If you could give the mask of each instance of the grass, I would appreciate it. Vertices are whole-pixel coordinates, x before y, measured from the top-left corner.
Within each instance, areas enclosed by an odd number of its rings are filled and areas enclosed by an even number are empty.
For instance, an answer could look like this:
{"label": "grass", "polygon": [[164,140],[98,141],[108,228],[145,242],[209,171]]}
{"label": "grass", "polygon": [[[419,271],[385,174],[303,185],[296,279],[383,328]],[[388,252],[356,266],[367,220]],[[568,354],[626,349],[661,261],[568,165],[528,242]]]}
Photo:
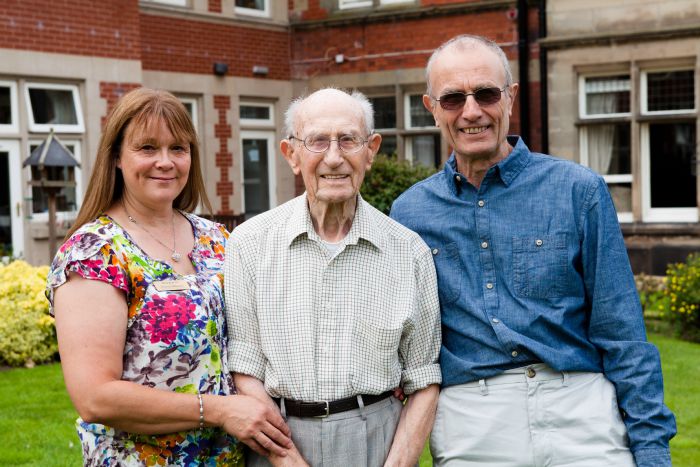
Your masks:
{"label": "grass", "polygon": [[[59,363],[28,369],[16,369],[0,372],[0,437],[0,466],[81,466],[81,454],[79,442],[74,428],[75,412],[66,393]],[[700,467],[700,377],[700,345],[686,342],[652,333],[650,340],[659,348],[662,359],[667,404],[676,415],[679,434],[670,442],[674,467]],[[428,467],[432,465],[427,445],[420,460],[420,467]]]}
{"label": "grass", "polygon": [[74,425],[77,416],[66,392],[59,364],[37,366],[31,369],[16,369],[0,372],[0,436],[2,440],[0,444],[0,466],[77,466],[82,465],[81,449]]}

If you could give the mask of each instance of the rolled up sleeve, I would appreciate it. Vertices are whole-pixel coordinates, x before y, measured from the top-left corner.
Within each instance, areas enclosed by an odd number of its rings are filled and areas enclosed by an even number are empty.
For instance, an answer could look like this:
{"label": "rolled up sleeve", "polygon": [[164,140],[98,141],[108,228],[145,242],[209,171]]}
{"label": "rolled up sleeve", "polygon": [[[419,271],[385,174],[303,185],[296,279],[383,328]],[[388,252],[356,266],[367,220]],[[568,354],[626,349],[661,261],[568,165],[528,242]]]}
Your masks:
{"label": "rolled up sleeve", "polygon": [[433,384],[438,384],[442,382],[441,371],[438,361],[441,343],[441,323],[436,274],[431,253],[426,246],[415,261],[415,282],[414,309],[407,329],[402,336],[399,348],[399,354],[402,365],[401,383],[404,393],[409,394]]}
{"label": "rolled up sleeve", "polygon": [[256,307],[256,288],[254,268],[251,264],[246,264],[240,241],[233,234],[227,245],[225,268],[225,293],[228,345],[228,353],[229,371],[244,374],[263,380],[267,361],[262,350]]}

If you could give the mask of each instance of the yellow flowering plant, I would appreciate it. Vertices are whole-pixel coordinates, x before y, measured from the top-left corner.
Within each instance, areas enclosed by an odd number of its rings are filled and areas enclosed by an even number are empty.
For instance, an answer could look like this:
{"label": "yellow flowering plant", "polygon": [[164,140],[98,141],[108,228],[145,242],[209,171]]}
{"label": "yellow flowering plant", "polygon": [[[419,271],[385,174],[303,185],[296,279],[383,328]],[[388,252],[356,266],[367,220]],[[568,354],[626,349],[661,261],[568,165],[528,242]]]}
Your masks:
{"label": "yellow flowering plant", "polygon": [[668,266],[665,293],[667,300],[667,315],[674,325],[680,337],[689,340],[700,342],[700,253],[695,253],[690,255],[684,263],[673,263]]}
{"label": "yellow flowering plant", "polygon": [[44,294],[49,266],[34,267],[23,261],[17,260],[6,265],[0,264],[0,364],[15,366],[23,365],[28,366],[53,360],[57,352],[57,347],[54,320],[48,313],[48,302]]}

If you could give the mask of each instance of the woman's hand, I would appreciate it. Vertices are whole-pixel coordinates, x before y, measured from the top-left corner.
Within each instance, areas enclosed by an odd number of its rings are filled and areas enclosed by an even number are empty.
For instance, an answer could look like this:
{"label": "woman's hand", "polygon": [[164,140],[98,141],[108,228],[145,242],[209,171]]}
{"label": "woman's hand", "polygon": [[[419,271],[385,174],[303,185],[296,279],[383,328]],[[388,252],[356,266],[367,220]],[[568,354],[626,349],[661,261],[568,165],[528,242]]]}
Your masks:
{"label": "woman's hand", "polygon": [[[261,455],[266,456],[275,455],[283,458],[287,456],[287,450],[294,446],[290,438],[290,431],[279,412],[254,397],[239,394],[230,396],[216,397],[211,400],[213,408],[210,412],[220,419],[213,422]],[[205,408],[211,398],[207,396],[205,400]]]}

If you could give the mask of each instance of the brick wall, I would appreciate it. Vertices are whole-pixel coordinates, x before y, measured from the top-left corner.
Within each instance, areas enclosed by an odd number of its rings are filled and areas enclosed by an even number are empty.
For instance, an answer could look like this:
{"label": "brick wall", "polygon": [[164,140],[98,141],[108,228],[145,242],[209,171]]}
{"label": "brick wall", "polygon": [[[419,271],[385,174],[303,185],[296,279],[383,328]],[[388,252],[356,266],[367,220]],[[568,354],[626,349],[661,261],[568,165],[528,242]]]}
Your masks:
{"label": "brick wall", "polygon": [[44,0],[1,0],[0,5],[0,48],[16,49],[126,59],[139,59],[141,50],[139,24],[138,0],[70,0],[48,2]]}
{"label": "brick wall", "polygon": [[269,67],[269,73],[265,78],[278,79],[289,79],[289,33],[285,31],[278,31],[151,15],[141,14],[141,37],[143,48],[143,69],[152,70],[212,74],[213,62],[223,62],[229,65],[228,75],[253,77],[252,69],[254,65],[263,65]]}
{"label": "brick wall", "polygon": [[104,127],[106,119],[116,103],[122,96],[133,89],[141,87],[142,85],[138,83],[129,83],[107,82],[100,82],[100,97],[106,100],[107,107],[105,115],[101,119],[101,126]]}
{"label": "brick wall", "polygon": [[[467,33],[483,35],[503,44],[509,59],[517,56],[517,23],[507,17],[504,11],[486,11],[479,13],[463,15],[441,16],[377,23],[358,23],[342,26],[295,30],[292,35],[292,74],[294,78],[303,79],[320,74],[353,73],[410,68],[420,68],[424,66],[431,51],[441,43],[458,34]],[[334,59],[336,54],[342,54],[346,57],[343,63],[337,64]]]}
{"label": "brick wall", "polygon": [[219,171],[219,179],[216,183],[216,194],[221,198],[221,207],[216,214],[229,215],[233,215],[233,210],[230,203],[230,199],[234,191],[233,183],[230,179],[231,173],[233,166],[233,155],[228,149],[228,143],[232,136],[232,127],[228,120],[227,114],[231,107],[231,100],[229,95],[216,95],[214,98],[214,107],[217,111],[218,115],[218,120],[215,124],[215,136],[219,141],[219,148],[215,156],[215,164]]}

